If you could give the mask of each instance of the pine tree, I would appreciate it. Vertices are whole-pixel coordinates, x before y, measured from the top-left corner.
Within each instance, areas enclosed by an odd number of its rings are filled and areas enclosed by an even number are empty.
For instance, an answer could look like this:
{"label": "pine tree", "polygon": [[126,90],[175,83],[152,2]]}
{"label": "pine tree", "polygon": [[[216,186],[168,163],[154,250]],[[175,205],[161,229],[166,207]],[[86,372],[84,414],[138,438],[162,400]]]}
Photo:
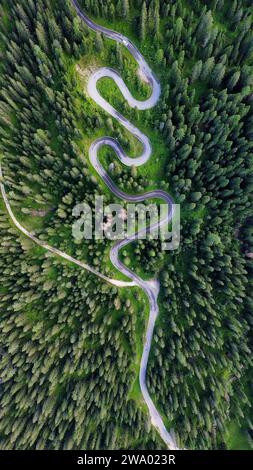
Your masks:
{"label": "pine tree", "polygon": [[229,91],[232,91],[234,89],[238,82],[240,78],[241,73],[240,71],[236,71],[230,78],[228,82],[228,83],[227,87]]}
{"label": "pine tree", "polygon": [[101,33],[97,33],[96,35],[95,42],[95,47],[97,51],[97,52],[101,52],[103,49],[103,41]]}
{"label": "pine tree", "polygon": [[156,2],[154,14],[154,31],[156,39],[159,39],[160,25],[160,19],[159,6],[159,2]]}
{"label": "pine tree", "polygon": [[211,83],[212,83],[217,87],[220,85],[224,77],[226,68],[225,67],[222,63],[218,63],[213,69],[211,76]]}
{"label": "pine tree", "polygon": [[140,38],[143,42],[145,40],[146,36],[147,18],[147,9],[145,0],[144,1],[142,7],[141,15],[140,32]]}
{"label": "pine tree", "polygon": [[197,80],[198,80],[201,74],[202,70],[202,65],[203,65],[201,60],[197,61],[199,62],[196,62],[193,68],[192,72],[191,81],[192,83]]}
{"label": "pine tree", "polygon": [[129,0],[122,0],[122,14],[123,18],[127,19],[128,17],[129,19],[129,10],[130,12],[129,5]]}

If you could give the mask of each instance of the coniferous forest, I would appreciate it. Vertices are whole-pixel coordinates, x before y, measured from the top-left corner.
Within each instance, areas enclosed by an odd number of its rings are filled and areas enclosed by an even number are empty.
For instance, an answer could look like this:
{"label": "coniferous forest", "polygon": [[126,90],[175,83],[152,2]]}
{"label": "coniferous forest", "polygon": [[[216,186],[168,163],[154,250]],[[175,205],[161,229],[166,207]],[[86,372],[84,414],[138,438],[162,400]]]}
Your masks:
{"label": "coniferous forest", "polygon": [[[159,240],[140,240],[128,246],[121,254],[122,260],[142,277],[160,279],[159,311],[147,370],[147,386],[167,428],[173,430],[180,446],[189,449],[250,449],[253,445],[252,391],[253,387],[253,284],[252,280],[253,258],[253,1],[247,0],[80,0],[80,5],[95,22],[126,35],[135,43],[159,78],[162,88],[161,97],[156,107],[145,112],[129,108],[114,82],[106,77],[98,84],[101,94],[149,137],[153,148],[152,159],[143,167],[124,168],[109,148],[101,150],[101,160],[117,186],[126,192],[140,193],[159,187],[171,193],[181,208],[181,244],[175,252],[162,252]],[[21,234],[11,221],[0,196],[0,449],[164,449],[165,445],[151,423],[139,386],[138,377],[148,311],[147,298],[138,288],[120,289],[107,284],[92,274],[48,252]],[[109,258],[110,240],[75,240],[72,235],[73,206],[84,201],[92,204],[96,195],[103,195],[107,203],[118,202],[89,163],[88,147],[96,138],[107,135],[114,137],[134,159],[139,150],[137,140],[86,96],[88,75],[98,67],[107,66],[117,70],[135,97],[145,100],[151,91],[138,74],[136,63],[124,47],[87,28],[77,15],[70,0],[0,0],[0,158],[4,184],[12,210],[19,222],[43,241],[91,265],[109,277],[119,277]]]}

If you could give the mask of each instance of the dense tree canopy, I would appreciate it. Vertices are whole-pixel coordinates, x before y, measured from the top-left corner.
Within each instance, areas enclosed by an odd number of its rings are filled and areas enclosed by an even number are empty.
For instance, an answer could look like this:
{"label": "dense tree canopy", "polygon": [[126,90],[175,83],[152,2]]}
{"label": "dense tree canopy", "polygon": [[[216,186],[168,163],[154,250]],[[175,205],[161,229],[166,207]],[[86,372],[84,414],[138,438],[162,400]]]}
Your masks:
{"label": "dense tree canopy", "polygon": [[[139,193],[154,186],[169,190],[181,207],[182,240],[179,249],[172,253],[161,252],[160,240],[143,240],[129,246],[122,254],[122,259],[143,276],[156,274],[161,280],[160,310],[148,370],[148,387],[156,404],[175,432],[181,445],[188,448],[217,448],[226,445],[226,433],[231,422],[236,422],[252,436],[250,397],[252,393],[252,305],[252,225],[253,21],[252,0],[194,0],[83,0],[79,3],[93,16],[113,29],[120,28],[135,41],[162,81],[162,95],[158,105],[146,113],[129,110],[112,84],[100,83],[104,95],[131,120],[150,134],[154,152],[152,163],[146,170],[139,168],[125,169],[117,162],[110,175],[124,191]],[[0,295],[1,368],[0,373],[0,445],[5,449],[86,448],[163,448],[163,444],[151,425],[138,386],[138,371],[146,319],[145,300],[139,291],[127,292],[110,287],[85,272],[50,255],[19,234],[11,224],[1,202]],[[17,218],[44,240],[78,258],[93,264],[109,275],[116,275],[108,261],[109,242],[91,240],[78,244],[71,236],[73,206],[81,201],[92,202],[96,194],[104,194],[107,202],[114,199],[89,166],[88,145],[98,135],[114,135],[134,158],[137,146],[130,136],[90,101],[84,90],[83,70],[105,64],[118,69],[134,95],[145,98],[150,90],[136,75],[136,67],[123,48],[89,31],[78,18],[69,0],[2,0],[0,7],[0,83],[0,144],[5,187]],[[100,158],[108,167],[116,158],[109,150],[104,150]]]}

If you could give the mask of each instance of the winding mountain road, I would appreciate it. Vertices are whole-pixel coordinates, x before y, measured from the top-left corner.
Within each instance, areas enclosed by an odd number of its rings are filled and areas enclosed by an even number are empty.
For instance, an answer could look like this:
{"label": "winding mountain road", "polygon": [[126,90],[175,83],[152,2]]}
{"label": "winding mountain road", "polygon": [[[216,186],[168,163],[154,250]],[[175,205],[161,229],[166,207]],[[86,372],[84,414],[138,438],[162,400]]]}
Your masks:
{"label": "winding mountain road", "polygon": [[[97,140],[92,144],[89,150],[89,155],[92,165],[114,195],[126,201],[138,203],[148,199],[162,199],[169,207],[168,213],[164,219],[150,227],[150,231],[154,230],[169,222],[173,216],[173,200],[169,194],[159,189],[138,195],[133,195],[123,192],[116,186],[99,161],[98,152],[102,146],[107,145],[113,148],[120,161],[127,166],[141,166],[148,161],[152,153],[152,147],[148,138],[108,103],[104,99],[97,90],[97,81],[103,77],[108,77],[113,79],[119,88],[130,107],[145,110],[152,108],[158,102],[161,92],[160,84],[143,57],[133,43],[121,34],[98,25],[88,18],[81,9],[77,0],[71,0],[78,15],[93,31],[101,33],[107,37],[124,45],[136,60],[143,75],[150,85],[152,92],[150,98],[145,101],[139,101],[134,98],[117,72],[109,68],[101,68],[91,75],[88,84],[88,93],[94,101],[113,117],[140,141],[143,147],[143,153],[138,157],[133,159],[126,155],[119,143],[111,137],[104,137]],[[23,234],[48,251],[87,270],[113,285],[119,287],[126,287],[139,286],[147,295],[150,307],[150,311],[143,352],[140,366],[139,379],[141,391],[149,411],[152,424],[157,430],[169,449],[177,450],[178,448],[173,436],[167,430],[160,415],[151,398],[146,385],[146,373],[155,324],[159,311],[157,300],[160,286],[158,281],[144,281],[120,261],[119,253],[122,248],[137,239],[141,231],[123,240],[116,242],[110,251],[110,259],[114,266],[132,281],[127,282],[109,278],[90,266],[53,247],[36,237],[19,223],[12,210],[5,189],[2,169],[0,163],[0,188],[7,211],[13,223]]]}
{"label": "winding mountain road", "polygon": [[[142,155],[133,159],[128,156],[117,141],[110,137],[104,137],[96,140],[91,146],[89,150],[90,161],[100,176],[114,195],[126,201],[138,203],[148,199],[161,199],[168,205],[169,209],[167,216],[157,224],[150,227],[150,231],[170,221],[173,216],[173,198],[163,190],[156,190],[137,195],[131,195],[122,191],[117,187],[101,164],[98,158],[99,149],[105,145],[110,146],[115,152],[120,161],[127,166],[141,166],[148,161],[152,153],[152,148],[149,138],[138,129],[123,116],[101,96],[97,88],[97,81],[104,77],[110,78],[114,80],[130,107],[140,110],[146,110],[155,106],[160,98],[161,90],[160,84],[142,55],[133,43],[126,37],[119,33],[107,29],[94,23],[81,9],[77,0],[71,0],[79,16],[93,31],[101,33],[105,36],[125,46],[135,59],[139,66],[142,75],[150,85],[152,92],[150,98],[145,101],[138,101],[132,95],[124,82],[117,72],[110,68],[103,67],[96,71],[90,76],[87,89],[89,95],[97,104],[114,118],[140,141],[143,147]],[[116,268],[128,277],[145,292],[149,300],[150,311],[139,375],[139,380],[143,397],[148,407],[152,423],[157,429],[163,440],[170,449],[179,449],[173,437],[167,430],[160,415],[151,398],[146,385],[146,372],[155,324],[159,311],[157,299],[159,292],[159,282],[144,281],[120,261],[119,252],[122,248],[138,238],[140,232],[114,244],[110,253],[110,260]]]}

